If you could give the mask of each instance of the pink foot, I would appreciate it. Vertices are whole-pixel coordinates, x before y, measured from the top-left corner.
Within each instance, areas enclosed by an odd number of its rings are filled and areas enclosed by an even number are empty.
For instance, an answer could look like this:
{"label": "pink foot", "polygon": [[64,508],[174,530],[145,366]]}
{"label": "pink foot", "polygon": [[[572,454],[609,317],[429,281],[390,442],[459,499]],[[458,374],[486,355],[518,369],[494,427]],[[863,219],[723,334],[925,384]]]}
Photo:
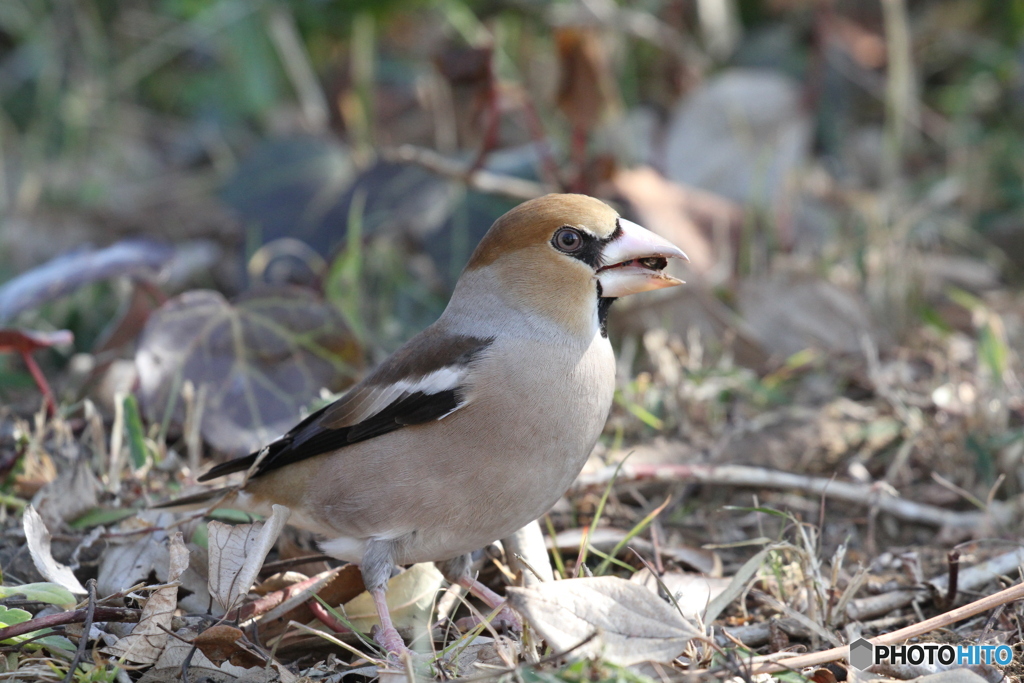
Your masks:
{"label": "pink foot", "polygon": [[[505,604],[491,622],[492,627],[499,632],[517,632],[521,633],[523,628],[522,621],[518,614]],[[459,630],[464,632],[473,629],[483,622],[482,618],[474,615],[462,618],[456,621],[456,625]]]}
{"label": "pink foot", "polygon": [[375,641],[387,651],[389,660],[400,664],[405,654],[412,655],[412,651],[407,647],[392,623],[386,601],[384,588],[378,588],[370,590],[378,615],[381,625],[373,627],[371,633]]}
{"label": "pink foot", "polygon": [[507,603],[502,597],[477,580],[467,576],[459,581],[459,584],[466,588],[474,595],[480,599],[492,609],[501,607],[499,612],[492,621],[492,625],[499,630],[509,630],[521,632],[523,627],[521,618]]}
{"label": "pink foot", "polygon": [[397,662],[401,662],[405,654],[412,655],[412,651],[407,648],[401,637],[395,628],[389,624],[387,627],[382,628],[378,626],[374,626],[371,633],[375,641],[385,649],[388,653],[388,659]]}

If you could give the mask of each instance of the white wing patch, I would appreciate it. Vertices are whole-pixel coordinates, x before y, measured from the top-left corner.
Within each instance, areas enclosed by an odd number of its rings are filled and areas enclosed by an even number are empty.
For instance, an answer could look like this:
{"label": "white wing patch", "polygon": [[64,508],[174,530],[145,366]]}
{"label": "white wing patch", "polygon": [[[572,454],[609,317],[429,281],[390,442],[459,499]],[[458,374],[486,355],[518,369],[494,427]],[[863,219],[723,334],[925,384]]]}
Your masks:
{"label": "white wing patch", "polygon": [[[469,370],[465,365],[444,367],[421,376],[404,379],[386,385],[371,385],[364,388],[365,395],[360,397],[355,405],[346,413],[346,424],[357,424],[370,418],[406,396],[417,393],[432,395],[456,389],[464,384]],[[463,398],[457,406],[437,419],[443,419],[467,403]]]}
{"label": "white wing patch", "polygon": [[465,366],[449,366],[438,369],[420,377],[397,381],[392,386],[399,388],[404,395],[419,392],[427,394],[434,394],[457,388],[464,381],[469,369]]}

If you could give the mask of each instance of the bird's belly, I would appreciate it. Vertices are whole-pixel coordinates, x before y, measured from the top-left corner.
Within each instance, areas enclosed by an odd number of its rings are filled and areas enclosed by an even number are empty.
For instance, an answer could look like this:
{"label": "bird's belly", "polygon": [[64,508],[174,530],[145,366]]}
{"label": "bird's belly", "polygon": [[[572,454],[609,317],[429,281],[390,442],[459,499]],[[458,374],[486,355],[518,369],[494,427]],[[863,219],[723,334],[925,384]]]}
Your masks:
{"label": "bird's belly", "polygon": [[538,354],[520,360],[550,366],[524,373],[519,363],[497,363],[493,372],[484,369],[467,405],[440,422],[405,428],[349,448],[332,457],[344,460],[333,481],[320,478],[308,490],[329,540],[321,545],[327,553],[357,562],[367,539],[394,539],[397,563],[445,560],[472,551],[508,535],[546,512],[568,488],[585,462],[603,428],[611,404],[614,381],[614,359],[606,339],[599,339],[572,363]]}

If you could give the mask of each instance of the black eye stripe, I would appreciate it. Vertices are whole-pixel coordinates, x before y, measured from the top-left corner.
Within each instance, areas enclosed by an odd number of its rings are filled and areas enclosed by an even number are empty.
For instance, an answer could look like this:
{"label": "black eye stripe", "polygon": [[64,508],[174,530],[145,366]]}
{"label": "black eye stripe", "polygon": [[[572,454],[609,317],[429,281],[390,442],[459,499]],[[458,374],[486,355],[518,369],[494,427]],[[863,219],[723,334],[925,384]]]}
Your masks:
{"label": "black eye stripe", "polygon": [[[587,229],[568,225],[561,226],[553,233],[551,242],[554,247],[566,255],[578,259],[596,270],[603,265],[602,256],[604,245],[622,235],[622,229],[618,219],[616,219],[616,228],[607,238],[602,239],[597,237]],[[581,247],[572,251],[561,249],[556,242],[557,237],[562,230],[573,230],[582,237],[583,243]]]}

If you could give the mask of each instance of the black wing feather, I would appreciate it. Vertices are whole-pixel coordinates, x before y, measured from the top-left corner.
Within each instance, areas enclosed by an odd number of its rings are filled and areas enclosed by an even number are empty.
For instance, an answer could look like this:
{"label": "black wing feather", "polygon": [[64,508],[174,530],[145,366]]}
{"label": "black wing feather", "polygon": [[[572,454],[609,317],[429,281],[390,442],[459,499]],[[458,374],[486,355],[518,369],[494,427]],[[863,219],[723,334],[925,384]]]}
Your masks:
{"label": "black wing feather", "polygon": [[[406,395],[365,420],[349,427],[325,428],[318,423],[318,419],[328,406],[317,411],[309,416],[282,438],[269,445],[269,452],[252,476],[258,476],[287,465],[391,432],[403,427],[420,424],[440,419],[457,408],[461,400],[458,388],[435,393],[416,392]],[[248,470],[258,458],[258,452],[216,466],[200,477],[198,481],[205,481],[235,472]]]}
{"label": "black wing feather", "polygon": [[[469,364],[494,341],[493,337],[451,336],[441,326],[435,325],[413,338],[353,390],[335,402],[312,413],[282,437],[268,446],[269,450],[252,476],[258,476],[290,464],[382,435],[403,427],[438,420],[458,408],[463,399],[461,386],[434,393],[414,392],[402,395],[376,413],[355,424],[345,424],[352,400],[358,401],[363,392],[374,387],[385,387],[410,377],[421,377],[439,369]],[[198,479],[205,481],[236,472],[250,470],[261,451],[216,466]]]}

